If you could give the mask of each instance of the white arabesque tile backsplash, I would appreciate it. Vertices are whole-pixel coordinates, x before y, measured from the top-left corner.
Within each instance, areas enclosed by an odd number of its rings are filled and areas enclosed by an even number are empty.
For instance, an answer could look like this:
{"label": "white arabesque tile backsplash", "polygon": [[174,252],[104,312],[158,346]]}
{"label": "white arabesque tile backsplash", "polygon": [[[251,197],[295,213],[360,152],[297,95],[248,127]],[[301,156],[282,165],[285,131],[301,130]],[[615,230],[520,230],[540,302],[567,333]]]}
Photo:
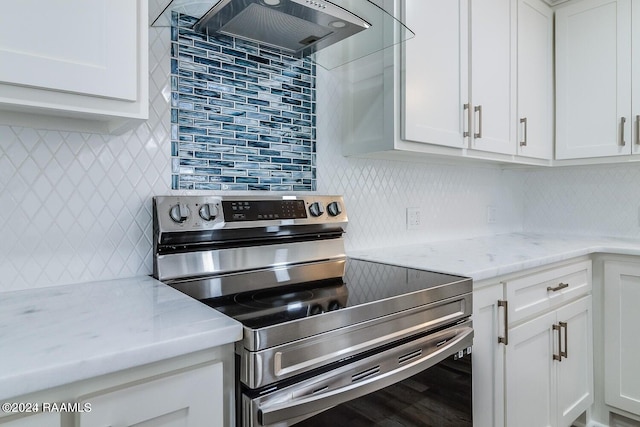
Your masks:
{"label": "white arabesque tile backsplash", "polygon": [[[112,136],[0,126],[0,291],[4,291],[150,274],[152,270],[151,237],[151,196],[186,192],[171,190],[171,177],[169,129],[170,123],[170,34],[167,28],[150,28],[150,120],[122,136]],[[340,82],[331,72],[318,68],[317,115],[317,194],[344,194],[350,221],[346,238],[347,250],[369,248],[525,230],[580,232],[583,226],[588,233],[622,235],[631,230],[638,235],[637,206],[629,208],[626,197],[637,194],[632,182],[616,186],[617,179],[640,180],[633,166],[597,167],[590,169],[540,170],[503,170],[493,165],[414,163],[346,158],[341,155],[342,111]],[[421,207],[423,227],[416,231],[406,231],[405,208]],[[496,207],[496,223],[487,225],[487,206]],[[567,212],[574,218],[570,223],[564,218]],[[613,203],[619,211],[611,214]]]}
{"label": "white arabesque tile backsplash", "polygon": [[150,119],[134,130],[120,136],[40,130],[0,125],[0,237],[0,291],[39,287],[68,283],[148,274],[151,270],[151,195],[167,193],[170,186],[169,104],[170,42],[168,29],[150,29]]}
{"label": "white arabesque tile backsplash", "polygon": [[628,238],[640,238],[640,163],[622,163],[618,164],[567,167],[528,171],[524,173],[524,205],[523,226],[526,231],[559,234],[575,234],[591,236],[604,236]]}

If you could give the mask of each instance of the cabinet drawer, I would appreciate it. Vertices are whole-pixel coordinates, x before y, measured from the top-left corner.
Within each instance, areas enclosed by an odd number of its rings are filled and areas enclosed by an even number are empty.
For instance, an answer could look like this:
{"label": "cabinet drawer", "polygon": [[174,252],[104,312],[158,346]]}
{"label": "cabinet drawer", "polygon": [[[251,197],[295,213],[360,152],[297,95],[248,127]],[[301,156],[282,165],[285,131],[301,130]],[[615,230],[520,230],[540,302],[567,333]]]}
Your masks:
{"label": "cabinet drawer", "polygon": [[563,304],[568,301],[587,294],[591,291],[591,261],[589,260],[542,271],[511,280],[505,282],[505,295],[508,302],[509,322],[515,322]]}

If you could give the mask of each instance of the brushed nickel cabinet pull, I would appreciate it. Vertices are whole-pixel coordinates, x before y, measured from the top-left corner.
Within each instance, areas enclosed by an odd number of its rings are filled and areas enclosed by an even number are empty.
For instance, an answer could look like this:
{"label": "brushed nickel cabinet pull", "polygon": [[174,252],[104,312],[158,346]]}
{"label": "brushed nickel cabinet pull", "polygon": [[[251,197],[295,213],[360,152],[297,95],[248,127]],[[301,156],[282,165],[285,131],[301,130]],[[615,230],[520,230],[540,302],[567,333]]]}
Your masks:
{"label": "brushed nickel cabinet pull", "polygon": [[[470,106],[467,102],[463,106],[463,112],[466,112],[467,118],[467,125],[466,129],[468,130],[463,130],[463,137],[469,137],[471,134],[470,130],[472,119],[472,115],[471,111]],[[463,129],[464,127],[464,119],[463,121]]]}
{"label": "brushed nickel cabinet pull", "polygon": [[482,138],[482,105],[478,105],[474,107],[474,112],[478,112],[478,124],[477,129],[478,127],[478,132],[474,134],[474,138],[478,138],[478,139]]}
{"label": "brushed nickel cabinet pull", "polygon": [[520,142],[520,146],[527,146],[527,130],[528,126],[527,123],[527,119],[525,116],[524,118],[520,118],[520,122],[523,126],[523,138]]}
{"label": "brushed nickel cabinet pull", "polygon": [[625,135],[625,127],[626,119],[625,117],[621,117],[620,126],[620,145],[622,146],[626,146]]}
{"label": "brushed nickel cabinet pull", "polygon": [[553,360],[556,360],[560,362],[562,361],[563,354],[561,350],[561,335],[560,331],[561,327],[559,324],[553,324],[552,329],[554,331],[558,331],[558,354],[553,353]]}
{"label": "brushed nickel cabinet pull", "polygon": [[498,336],[498,343],[501,343],[505,345],[505,346],[508,345],[508,302],[505,300],[498,300],[498,307],[503,307],[504,309],[504,336],[502,337]]}
{"label": "brushed nickel cabinet pull", "polygon": [[567,322],[559,322],[559,326],[564,329],[564,351],[559,351],[561,357],[568,358],[568,326]]}
{"label": "brushed nickel cabinet pull", "polygon": [[547,292],[553,291],[551,292],[556,292],[569,287],[569,284],[567,283],[560,283],[555,287],[550,287],[552,286],[547,287]]}
{"label": "brushed nickel cabinet pull", "polygon": [[636,115],[636,144],[640,145],[640,115]]}

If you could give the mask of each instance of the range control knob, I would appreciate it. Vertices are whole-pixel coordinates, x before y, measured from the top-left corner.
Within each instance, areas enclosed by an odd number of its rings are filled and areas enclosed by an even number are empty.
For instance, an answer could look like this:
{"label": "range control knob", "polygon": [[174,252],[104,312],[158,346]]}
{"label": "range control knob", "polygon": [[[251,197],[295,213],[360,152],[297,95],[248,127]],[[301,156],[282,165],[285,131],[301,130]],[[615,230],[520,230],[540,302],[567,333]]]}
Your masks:
{"label": "range control knob", "polygon": [[333,300],[329,302],[327,309],[327,311],[334,311],[343,308],[339,301],[335,300]]}
{"label": "range control knob", "polygon": [[309,206],[309,210],[310,214],[314,217],[318,217],[322,215],[324,213],[324,209],[323,205],[319,202],[314,202]]}
{"label": "range control knob", "polygon": [[342,209],[340,203],[335,201],[328,204],[327,209],[330,216],[334,216],[334,217],[339,215],[342,213]]}
{"label": "range control knob", "polygon": [[323,309],[321,305],[319,304],[313,304],[309,309],[309,314],[312,315],[317,315],[322,313],[323,311]]}
{"label": "range control knob", "polygon": [[171,207],[170,212],[170,216],[173,221],[177,223],[182,223],[187,220],[190,214],[190,211],[186,204],[179,203]]}
{"label": "range control knob", "polygon": [[218,207],[214,204],[205,204],[200,207],[199,211],[199,215],[203,220],[208,221],[215,220],[219,213],[218,211]]}

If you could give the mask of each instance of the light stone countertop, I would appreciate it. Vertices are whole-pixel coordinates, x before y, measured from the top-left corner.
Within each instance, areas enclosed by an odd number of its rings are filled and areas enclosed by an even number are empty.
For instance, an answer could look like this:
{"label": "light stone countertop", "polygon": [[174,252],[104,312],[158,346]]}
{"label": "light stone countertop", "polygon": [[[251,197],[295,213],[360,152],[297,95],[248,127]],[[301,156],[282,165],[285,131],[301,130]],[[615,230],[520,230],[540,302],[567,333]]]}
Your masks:
{"label": "light stone countertop", "polygon": [[237,341],[242,338],[242,324],[152,278],[144,276],[127,279],[113,280],[0,293],[0,400],[82,380]]}
{"label": "light stone countertop", "polygon": [[[0,293],[0,400],[17,396],[233,342],[242,339],[242,324],[149,277],[133,278]],[[500,235],[348,252],[349,257],[473,277],[476,282],[593,253],[607,253],[640,256],[640,240],[571,236],[556,236],[526,233]]]}
{"label": "light stone countertop", "polygon": [[349,252],[348,255],[353,258],[387,263],[407,267],[424,269],[470,277],[476,282],[585,255],[596,253],[608,253],[626,255],[640,255],[640,241],[631,239],[572,236],[561,236],[527,233],[512,233],[492,236],[417,244],[403,246],[379,248]]}

